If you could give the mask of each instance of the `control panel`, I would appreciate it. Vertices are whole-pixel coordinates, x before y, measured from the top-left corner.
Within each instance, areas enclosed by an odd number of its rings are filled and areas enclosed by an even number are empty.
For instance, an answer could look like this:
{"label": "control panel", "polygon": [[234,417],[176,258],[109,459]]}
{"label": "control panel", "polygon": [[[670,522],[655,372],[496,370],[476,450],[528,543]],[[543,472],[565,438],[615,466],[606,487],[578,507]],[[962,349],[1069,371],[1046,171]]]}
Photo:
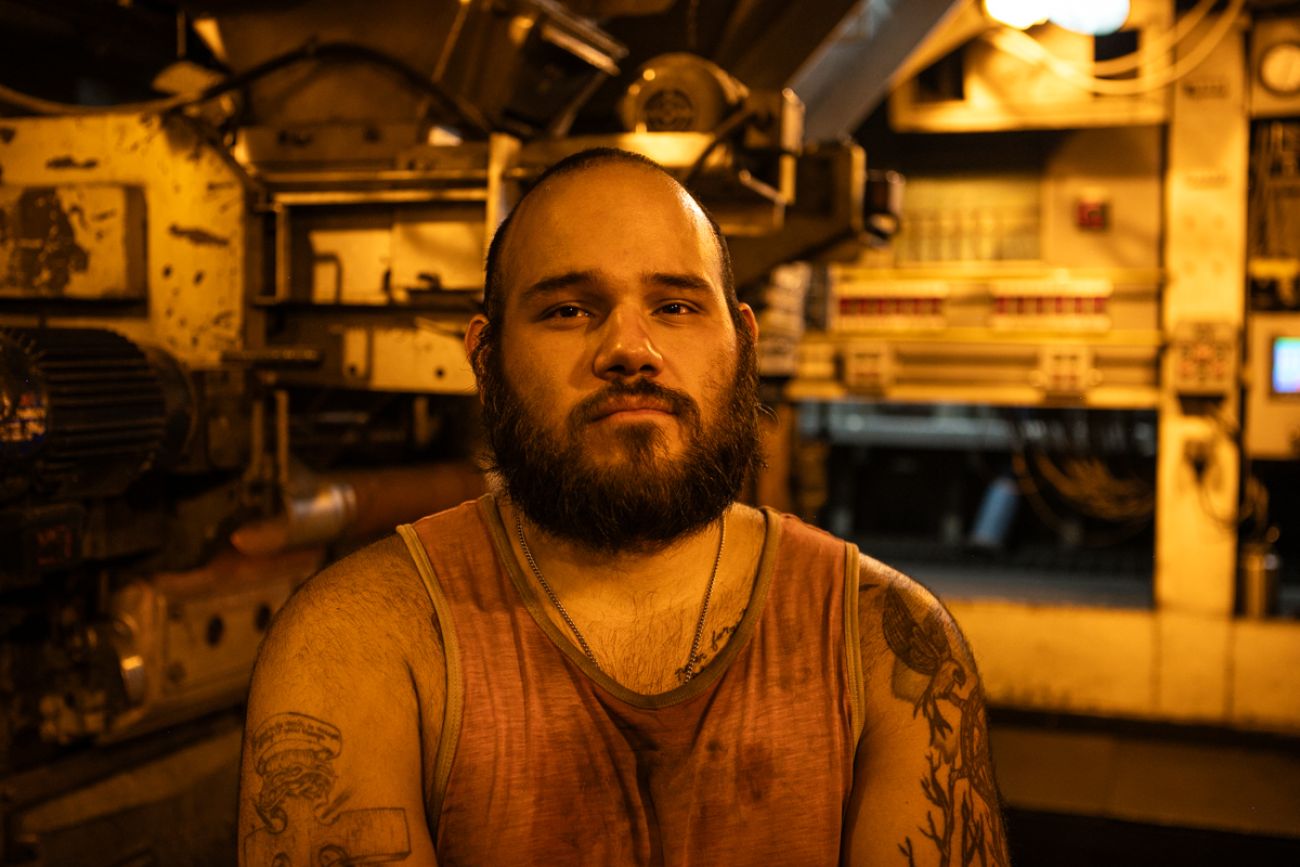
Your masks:
{"label": "control panel", "polygon": [[1248,373],[1244,449],[1254,459],[1292,459],[1300,457],[1300,312],[1252,313],[1248,328]]}
{"label": "control panel", "polygon": [[1180,397],[1197,398],[1213,398],[1224,397],[1236,387],[1236,364],[1237,342],[1236,329],[1230,324],[1206,321],[1185,321],[1175,327],[1169,347],[1173,363],[1169,366],[1170,386]]}

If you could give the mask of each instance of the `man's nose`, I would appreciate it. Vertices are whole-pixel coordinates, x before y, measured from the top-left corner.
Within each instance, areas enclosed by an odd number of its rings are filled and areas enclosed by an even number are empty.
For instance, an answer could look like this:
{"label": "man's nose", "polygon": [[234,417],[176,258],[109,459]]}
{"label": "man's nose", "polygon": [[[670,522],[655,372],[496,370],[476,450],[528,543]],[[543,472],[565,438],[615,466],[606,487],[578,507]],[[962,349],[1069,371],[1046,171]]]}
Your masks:
{"label": "man's nose", "polygon": [[606,320],[600,327],[600,341],[594,360],[594,373],[602,379],[615,379],[641,375],[653,377],[658,375],[663,369],[663,358],[656,346],[643,316],[637,311],[618,309],[611,312]]}

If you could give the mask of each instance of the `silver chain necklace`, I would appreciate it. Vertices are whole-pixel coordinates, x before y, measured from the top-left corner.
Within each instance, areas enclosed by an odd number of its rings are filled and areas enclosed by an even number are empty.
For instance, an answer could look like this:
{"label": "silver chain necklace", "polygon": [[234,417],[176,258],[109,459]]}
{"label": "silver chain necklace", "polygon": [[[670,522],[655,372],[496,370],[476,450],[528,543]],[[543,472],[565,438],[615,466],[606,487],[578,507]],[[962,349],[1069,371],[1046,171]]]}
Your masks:
{"label": "silver chain necklace", "polygon": [[[539,584],[576,639],[583,652],[597,669],[603,671],[583,635],[543,575],[533,555],[526,539],[520,515],[516,512],[516,529],[521,548],[530,567]],[[683,681],[688,682],[695,675],[695,666],[699,658],[699,649],[715,582],[724,548],[726,523],[724,514],[720,521],[720,532],[718,548],[701,609],[689,655],[684,671]]]}

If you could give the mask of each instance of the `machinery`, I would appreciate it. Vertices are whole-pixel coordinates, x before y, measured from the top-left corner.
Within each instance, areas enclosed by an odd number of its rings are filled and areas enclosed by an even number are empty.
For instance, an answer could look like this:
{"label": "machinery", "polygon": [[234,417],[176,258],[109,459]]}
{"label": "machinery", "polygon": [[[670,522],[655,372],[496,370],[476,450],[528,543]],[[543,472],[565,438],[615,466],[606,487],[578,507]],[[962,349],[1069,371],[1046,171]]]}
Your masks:
{"label": "machinery", "polygon": [[[1035,779],[1035,808],[1166,824],[1183,822],[1295,838],[1294,803],[1276,786],[1245,786],[1254,816],[1214,795],[1213,775],[1257,760],[1286,777],[1300,721],[1297,536],[1300,525],[1300,407],[1294,380],[1297,329],[1295,201],[1297,84],[1285,58],[1297,55],[1295,4],[1134,1],[1121,30],[1092,36],[1042,22],[1017,30],[994,21],[981,2],[958,4],[893,77],[888,104],[856,130],[873,162],[907,176],[899,231],[891,247],[817,269],[804,283],[808,318],[784,394],[801,405],[791,425],[797,508],[941,592],[977,650],[986,689],[998,707],[1098,724],[1045,732],[1004,726],[995,749],[1004,786],[1044,761],[1058,762],[1054,785]],[[1239,737],[1281,737],[1277,749],[1205,759],[1142,733],[1199,727]],[[1188,792],[1201,792],[1214,806],[1198,815]],[[845,77],[866,49],[840,63]]]}
{"label": "machinery", "polygon": [[[234,802],[210,805],[211,791],[232,790],[242,700],[260,637],[293,589],[332,558],[407,521],[478,494],[484,483],[475,463],[476,397],[461,338],[480,297],[482,256],[494,230],[532,179],[558,158],[592,145],[613,145],[651,155],[695,188],[735,243],[737,284],[760,289],[771,267],[788,260],[850,254],[874,236],[865,161],[855,144],[804,148],[802,103],[782,83],[853,4],[823,3],[789,35],[790,12],[778,3],[696,4],[615,0],[339,0],[283,3],[85,3],[63,10],[0,2],[12,61],[0,63],[0,777],[5,781],[0,863],[63,864],[102,851],[105,864],[168,858],[206,836],[219,864]],[[76,62],[45,80],[25,80],[23,38],[89,47],[122,63]],[[785,29],[790,55],[747,82],[719,63],[754,68],[749,40]],[[208,818],[200,829],[183,819],[202,804]]]}
{"label": "machinery", "polygon": [[[478,494],[473,383],[461,339],[479,298],[484,248],[514,202],[550,163],[586,147],[611,144],[656,158],[698,193],[727,233],[741,295],[760,311],[763,390],[779,421],[754,497],[819,521],[937,588],[976,646],[991,703],[1008,712],[1192,724],[1290,737],[1300,730],[1300,632],[1289,618],[1288,570],[1300,563],[1299,255],[1292,223],[1300,149],[1299,22],[1276,2],[1135,0],[1123,31],[1094,39],[1045,24],[1021,33],[994,25],[975,0],[725,0],[273,0],[81,0],[64,4],[0,1],[0,864],[71,864],[228,863],[242,700],[259,639],[294,587],[335,557],[415,517]],[[1240,814],[1238,828],[1275,830],[1266,814]],[[1015,779],[1016,741],[998,756]]]}

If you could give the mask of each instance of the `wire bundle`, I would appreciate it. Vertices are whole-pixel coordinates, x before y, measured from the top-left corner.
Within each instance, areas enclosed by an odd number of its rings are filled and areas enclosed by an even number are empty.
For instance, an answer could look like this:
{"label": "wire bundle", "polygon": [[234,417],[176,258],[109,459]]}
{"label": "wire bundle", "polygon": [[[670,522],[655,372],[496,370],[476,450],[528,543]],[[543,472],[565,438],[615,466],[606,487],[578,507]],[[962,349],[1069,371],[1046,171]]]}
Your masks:
{"label": "wire bundle", "polygon": [[[1027,33],[1007,27],[997,27],[983,33],[981,37],[995,47],[1032,65],[1043,66],[1065,81],[1089,92],[1107,96],[1133,96],[1155,91],[1181,79],[1203,63],[1234,27],[1246,0],[1230,0],[1226,9],[1195,46],[1183,52],[1174,60],[1169,59],[1213,8],[1216,0],[1202,0],[1171,28],[1138,51],[1126,56],[1098,62],[1087,68],[1056,55]],[[1142,66],[1151,57],[1158,61],[1154,69],[1142,71]],[[1126,75],[1140,71],[1138,77],[1119,80],[1112,77]]]}

